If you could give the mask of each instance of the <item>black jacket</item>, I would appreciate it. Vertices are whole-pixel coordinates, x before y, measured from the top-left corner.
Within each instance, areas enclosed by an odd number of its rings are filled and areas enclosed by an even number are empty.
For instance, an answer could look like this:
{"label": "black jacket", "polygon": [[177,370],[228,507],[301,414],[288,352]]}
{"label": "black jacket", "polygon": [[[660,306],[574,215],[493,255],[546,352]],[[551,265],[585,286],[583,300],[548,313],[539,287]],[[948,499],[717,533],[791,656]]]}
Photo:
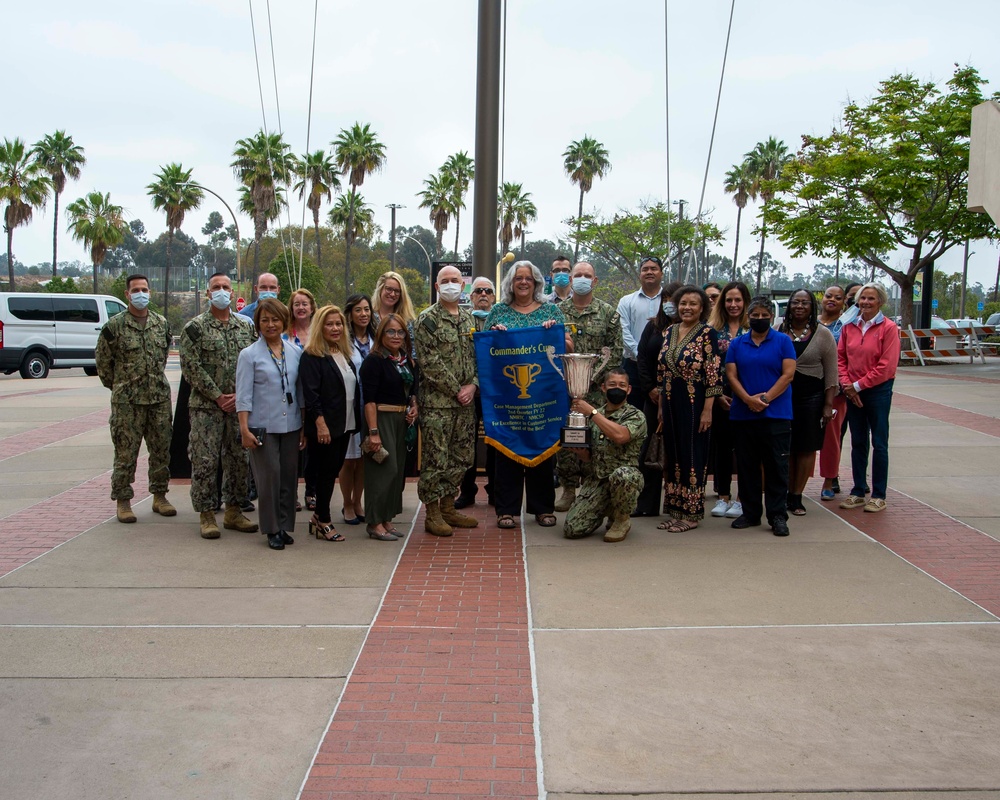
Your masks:
{"label": "black jacket", "polygon": [[[357,385],[354,398],[354,409],[355,425],[350,429],[346,429],[346,388],[339,368],[331,357],[314,356],[304,352],[301,357],[299,367],[299,378],[302,385],[303,399],[306,415],[306,433],[311,439],[316,437],[316,420],[322,414],[332,438],[357,432],[363,423],[360,400],[361,396],[360,384]],[[348,360],[351,371],[357,376],[353,363]]]}

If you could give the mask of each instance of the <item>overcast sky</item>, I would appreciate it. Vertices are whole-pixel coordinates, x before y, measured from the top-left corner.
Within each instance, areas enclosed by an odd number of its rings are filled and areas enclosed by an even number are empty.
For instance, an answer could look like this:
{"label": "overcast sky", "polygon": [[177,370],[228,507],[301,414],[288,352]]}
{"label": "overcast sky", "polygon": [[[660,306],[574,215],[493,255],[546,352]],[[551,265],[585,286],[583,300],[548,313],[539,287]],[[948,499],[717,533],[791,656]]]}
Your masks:
{"label": "overcast sky", "polygon": [[[234,143],[263,125],[250,14],[253,9],[268,128],[278,128],[269,36],[273,35],[282,128],[295,153],[306,151],[313,1],[273,0],[269,35],[266,0],[95,0],[89,3],[49,0],[4,4],[4,112],[0,136],[33,141],[63,128],[86,150],[88,163],[79,182],[68,184],[61,207],[90,190],[107,192],[156,237],[165,227],[163,215],[153,211],[144,190],[160,166],[175,160],[194,170],[194,178],[236,204],[237,188],[229,164]],[[588,134],[607,146],[614,169],[587,197],[586,209],[607,214],[667,197],[664,0],[508,0],[505,179],[523,183],[539,210],[528,239],[566,236],[563,220],[575,213],[579,194],[562,170],[562,154],[570,142]],[[847,99],[864,100],[875,93],[879,81],[899,71],[942,82],[951,76],[954,62],[973,65],[1000,89],[999,5],[993,0],[816,3],[738,0],[704,207],[729,236],[722,253],[731,256],[737,208],[722,190],[723,174],[759,141],[775,135],[795,151],[802,135],[829,132]],[[369,121],[387,148],[386,169],[366,179],[361,191],[384,229],[389,229],[388,203],[404,203],[397,224],[431,226],[415,194],[449,154],[463,149],[474,155],[477,3],[472,0],[326,0],[320,3],[310,149],[325,147],[346,125]],[[730,6],[729,0],[669,2],[670,197],[699,204]],[[52,204],[13,236],[16,259],[28,264],[51,260]],[[970,282],[994,283],[998,250],[977,242],[970,263]],[[211,197],[185,221],[184,230],[197,238],[209,212],[223,207]],[[777,242],[767,247],[792,272],[812,270],[812,256],[797,263]],[[60,260],[89,259],[82,247],[60,233]],[[739,251],[741,262],[755,251],[746,212]],[[938,263],[947,272],[961,270],[961,247]],[[471,192],[461,245],[471,242]],[[241,233],[252,235],[250,219],[240,219]],[[295,204],[293,223],[302,219],[302,204]]]}

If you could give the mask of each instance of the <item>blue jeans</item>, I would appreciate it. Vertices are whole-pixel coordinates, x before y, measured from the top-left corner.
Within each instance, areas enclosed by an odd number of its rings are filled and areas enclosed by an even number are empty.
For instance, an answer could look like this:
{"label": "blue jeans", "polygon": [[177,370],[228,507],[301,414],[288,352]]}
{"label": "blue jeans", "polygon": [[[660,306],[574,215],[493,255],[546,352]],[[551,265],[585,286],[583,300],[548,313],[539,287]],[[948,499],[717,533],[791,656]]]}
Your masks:
{"label": "blue jeans", "polygon": [[852,495],[863,497],[869,490],[867,475],[870,443],[872,450],[872,498],[885,499],[887,490],[889,421],[894,378],[858,393],[862,404],[860,408],[849,400],[847,406],[847,417],[852,439],[851,457],[853,478]]}

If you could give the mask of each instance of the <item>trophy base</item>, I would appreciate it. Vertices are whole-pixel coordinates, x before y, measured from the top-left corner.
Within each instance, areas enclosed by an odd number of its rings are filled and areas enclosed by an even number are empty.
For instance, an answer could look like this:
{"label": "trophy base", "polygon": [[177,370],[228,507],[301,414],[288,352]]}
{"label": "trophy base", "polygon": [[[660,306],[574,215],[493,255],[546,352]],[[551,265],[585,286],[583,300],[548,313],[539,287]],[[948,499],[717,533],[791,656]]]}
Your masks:
{"label": "trophy base", "polygon": [[590,449],[591,445],[591,431],[589,426],[583,427],[565,426],[561,429],[560,441],[561,447]]}

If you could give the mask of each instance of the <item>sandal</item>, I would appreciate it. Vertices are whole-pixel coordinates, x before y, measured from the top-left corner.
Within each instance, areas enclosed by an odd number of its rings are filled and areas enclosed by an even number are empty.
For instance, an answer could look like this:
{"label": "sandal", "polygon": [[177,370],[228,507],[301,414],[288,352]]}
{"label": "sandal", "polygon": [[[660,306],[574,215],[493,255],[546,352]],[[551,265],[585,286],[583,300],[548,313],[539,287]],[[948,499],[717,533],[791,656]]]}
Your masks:
{"label": "sandal", "polygon": [[497,519],[497,526],[502,529],[513,529],[517,527],[517,523],[515,521],[513,516],[508,514],[500,514]]}
{"label": "sandal", "polygon": [[309,532],[315,535],[315,538],[331,542],[341,542],[346,541],[345,537],[336,531],[332,523],[322,523],[314,516],[309,523]]}
{"label": "sandal", "polygon": [[658,524],[657,528],[672,533],[679,533],[697,529],[699,524],[683,520],[673,519]]}
{"label": "sandal", "polygon": [[557,520],[554,514],[548,513],[535,514],[535,519],[538,524],[543,527],[552,527],[557,524]]}
{"label": "sandal", "polygon": [[369,537],[381,541],[397,541],[396,537],[387,531],[383,532],[376,531],[373,526],[366,526],[366,531]]}
{"label": "sandal", "polygon": [[305,495],[305,506],[307,510],[314,511],[316,510],[316,496]]}

